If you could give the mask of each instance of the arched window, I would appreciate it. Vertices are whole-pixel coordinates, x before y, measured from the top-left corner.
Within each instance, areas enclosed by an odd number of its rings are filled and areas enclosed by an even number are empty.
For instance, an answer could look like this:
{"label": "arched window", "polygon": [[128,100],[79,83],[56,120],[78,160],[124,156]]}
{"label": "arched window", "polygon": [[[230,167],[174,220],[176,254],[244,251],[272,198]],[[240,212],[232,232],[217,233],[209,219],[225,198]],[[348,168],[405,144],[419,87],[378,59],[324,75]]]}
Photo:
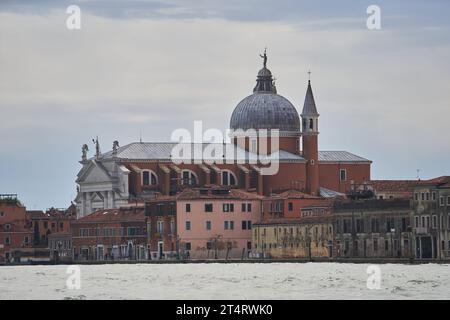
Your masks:
{"label": "arched window", "polygon": [[158,181],[157,176],[153,171],[149,170],[146,170],[142,171],[142,185],[145,186],[153,186],[158,184]]}
{"label": "arched window", "polygon": [[182,185],[189,186],[193,186],[197,185],[198,178],[197,177],[195,173],[191,170],[183,170],[182,173]]}
{"label": "arched window", "polygon": [[237,180],[235,175],[234,174],[234,173],[229,170],[223,170],[222,173],[222,185],[229,186],[234,186],[237,184]]}
{"label": "arched window", "polygon": [[309,129],[313,130],[314,128],[313,119],[310,119],[309,122]]}

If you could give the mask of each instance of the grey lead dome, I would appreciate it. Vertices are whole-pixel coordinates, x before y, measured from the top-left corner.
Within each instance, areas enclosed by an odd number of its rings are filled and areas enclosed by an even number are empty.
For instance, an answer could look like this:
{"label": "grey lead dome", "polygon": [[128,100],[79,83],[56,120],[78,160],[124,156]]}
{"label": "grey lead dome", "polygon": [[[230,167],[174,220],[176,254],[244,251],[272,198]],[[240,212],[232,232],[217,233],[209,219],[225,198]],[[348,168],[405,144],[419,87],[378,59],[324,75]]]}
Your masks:
{"label": "grey lead dome", "polygon": [[244,130],[251,129],[277,129],[281,132],[300,132],[300,119],[297,111],[290,101],[277,93],[270,70],[265,67],[259,71],[255,88],[253,94],[245,98],[237,105],[232,114],[230,122],[230,129],[235,130],[240,129]]}
{"label": "grey lead dome", "polygon": [[257,92],[245,98],[237,105],[232,114],[230,124],[230,128],[234,130],[239,129],[247,130],[248,129],[278,129],[281,131],[290,131],[288,132],[300,131],[300,121],[299,116],[295,108],[286,98],[274,93],[263,93]]}

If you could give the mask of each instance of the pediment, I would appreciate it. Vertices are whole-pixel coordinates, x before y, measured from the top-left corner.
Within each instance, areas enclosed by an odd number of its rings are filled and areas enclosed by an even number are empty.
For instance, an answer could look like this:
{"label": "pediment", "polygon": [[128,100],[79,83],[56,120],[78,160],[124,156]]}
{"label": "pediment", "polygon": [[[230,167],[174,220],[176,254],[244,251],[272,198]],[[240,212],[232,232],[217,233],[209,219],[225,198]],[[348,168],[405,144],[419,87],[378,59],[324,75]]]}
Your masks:
{"label": "pediment", "polygon": [[84,167],[80,173],[79,178],[77,181],[79,183],[94,183],[111,182],[112,179],[106,170],[100,163],[94,162],[95,160],[89,163],[85,169]]}

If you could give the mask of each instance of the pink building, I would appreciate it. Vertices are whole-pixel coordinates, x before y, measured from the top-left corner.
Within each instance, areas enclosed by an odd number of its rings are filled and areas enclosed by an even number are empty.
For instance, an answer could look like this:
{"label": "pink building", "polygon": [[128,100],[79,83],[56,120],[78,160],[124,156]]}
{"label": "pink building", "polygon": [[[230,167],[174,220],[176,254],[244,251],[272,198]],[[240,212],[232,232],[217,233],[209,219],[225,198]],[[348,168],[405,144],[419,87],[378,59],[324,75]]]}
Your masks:
{"label": "pink building", "polygon": [[251,193],[236,189],[212,188],[202,188],[198,189],[187,189],[177,196],[177,230],[181,253],[190,257],[200,259],[227,258],[237,258],[246,257],[251,249],[252,225],[261,220],[261,197],[255,193]]}

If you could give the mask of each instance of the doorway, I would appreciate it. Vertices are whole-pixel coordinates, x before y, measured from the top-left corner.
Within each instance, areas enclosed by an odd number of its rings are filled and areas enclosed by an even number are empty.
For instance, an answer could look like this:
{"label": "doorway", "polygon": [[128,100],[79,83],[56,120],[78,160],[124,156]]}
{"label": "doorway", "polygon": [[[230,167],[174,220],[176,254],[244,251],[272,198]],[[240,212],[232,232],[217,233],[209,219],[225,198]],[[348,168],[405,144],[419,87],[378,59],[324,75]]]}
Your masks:
{"label": "doorway", "polygon": [[162,259],[163,257],[163,242],[158,242],[158,255],[159,259]]}

